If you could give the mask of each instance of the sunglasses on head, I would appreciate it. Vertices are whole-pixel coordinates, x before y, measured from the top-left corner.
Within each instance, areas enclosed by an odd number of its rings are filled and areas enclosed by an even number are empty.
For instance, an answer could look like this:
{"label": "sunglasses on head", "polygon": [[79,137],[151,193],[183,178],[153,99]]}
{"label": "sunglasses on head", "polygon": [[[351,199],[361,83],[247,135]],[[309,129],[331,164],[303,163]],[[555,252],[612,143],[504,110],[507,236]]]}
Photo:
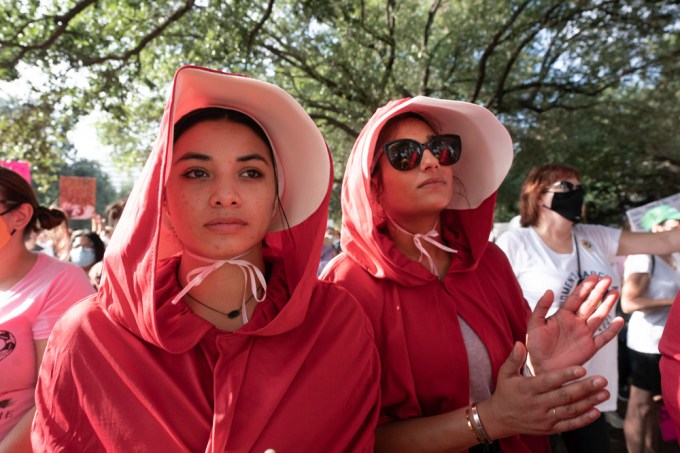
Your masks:
{"label": "sunglasses on head", "polygon": [[558,181],[550,185],[546,192],[570,192],[582,188],[582,184],[575,184],[569,181]]}
{"label": "sunglasses on head", "polygon": [[20,206],[20,204],[13,201],[7,200],[0,200],[0,204],[10,205],[9,206],[9,207],[0,213],[0,217],[1,216],[10,212],[14,210]]}
{"label": "sunglasses on head", "polygon": [[462,148],[460,136],[454,134],[434,135],[429,142],[423,143],[410,139],[399,139],[388,142],[383,146],[385,155],[392,167],[399,171],[407,171],[416,168],[420,163],[425,150],[429,150],[437,158],[440,165],[451,165],[455,163],[460,159]]}

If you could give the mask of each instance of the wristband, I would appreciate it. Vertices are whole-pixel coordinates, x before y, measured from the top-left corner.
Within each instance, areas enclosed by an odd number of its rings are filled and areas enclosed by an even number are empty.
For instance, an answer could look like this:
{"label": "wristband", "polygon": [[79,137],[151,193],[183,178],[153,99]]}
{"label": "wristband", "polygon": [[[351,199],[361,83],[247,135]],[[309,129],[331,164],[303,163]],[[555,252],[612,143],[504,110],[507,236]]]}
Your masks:
{"label": "wristband", "polygon": [[492,443],[492,442],[487,435],[485,431],[478,413],[477,404],[473,403],[470,408],[470,410],[472,417],[472,421],[474,422],[474,426],[479,435],[480,440],[484,444],[488,444]]}
{"label": "wristband", "polygon": [[472,422],[470,415],[470,408],[468,407],[465,414],[468,428],[469,428],[476,440],[479,444],[483,443],[483,442],[473,425]]}

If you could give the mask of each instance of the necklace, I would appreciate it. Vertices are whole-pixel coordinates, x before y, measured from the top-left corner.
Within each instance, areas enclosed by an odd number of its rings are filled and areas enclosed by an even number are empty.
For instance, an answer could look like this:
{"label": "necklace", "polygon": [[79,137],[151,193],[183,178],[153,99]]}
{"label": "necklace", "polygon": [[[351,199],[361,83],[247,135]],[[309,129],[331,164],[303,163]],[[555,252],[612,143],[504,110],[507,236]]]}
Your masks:
{"label": "necklace", "polygon": [[[260,285],[255,292],[242,304],[242,308],[236,309],[228,312],[224,312],[216,309],[202,302],[193,296],[189,293],[185,293],[190,299],[204,307],[223,315],[231,319],[235,319],[241,314],[243,306],[244,306],[250,302],[256,294],[259,294],[262,288]],[[184,289],[182,285],[180,284],[178,279],[178,283],[181,289]]]}

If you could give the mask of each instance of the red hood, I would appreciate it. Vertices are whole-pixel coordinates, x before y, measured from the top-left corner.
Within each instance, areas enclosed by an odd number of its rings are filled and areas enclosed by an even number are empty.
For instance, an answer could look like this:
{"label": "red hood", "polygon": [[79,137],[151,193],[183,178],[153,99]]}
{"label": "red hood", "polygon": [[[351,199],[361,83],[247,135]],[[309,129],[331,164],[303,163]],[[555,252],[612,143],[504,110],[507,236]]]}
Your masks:
{"label": "red hood", "polygon": [[[196,109],[205,99],[192,99],[192,93],[182,92],[183,86],[177,82],[183,72],[200,70],[202,75],[226,74],[201,68],[183,67],[176,74],[160,127],[160,131],[148,160],[129,197],[125,210],[107,250],[99,299],[105,303],[107,311],[112,318],[146,341],[172,352],[183,352],[193,347],[212,326],[196,316],[191,316],[184,302],[173,305],[169,303],[170,296],[179,292],[175,279],[167,278],[166,266],[172,266],[174,261],[169,258],[181,252],[181,245],[165,223],[162,201],[166,178],[172,159],[172,127],[182,111],[186,112],[188,102]],[[333,177],[330,154],[319,132],[314,141],[325,148],[321,153],[317,147],[313,152],[327,157],[328,164],[326,190],[313,213],[286,231],[269,232],[265,239],[264,255],[268,263],[277,263],[275,273],[267,287],[267,300],[274,300],[274,312],[263,311],[235,333],[245,335],[276,335],[294,328],[300,324],[306,314],[311,293],[315,284],[319,256],[321,252]],[[275,150],[282,145],[283,137],[272,133],[271,119],[259,117],[257,112],[245,111],[263,126],[269,137]],[[252,80],[244,76],[228,74],[241,80]],[[281,171],[281,156],[277,155],[277,166]]]}
{"label": "red hood", "polygon": [[[452,117],[446,106],[453,104],[491,115],[487,110],[471,104],[441,101],[420,97],[393,101],[378,110],[362,130],[350,154],[343,182],[342,199],[342,249],[371,274],[378,278],[384,278],[400,282],[405,285],[417,285],[436,278],[431,272],[395,251],[392,241],[385,236],[385,215],[382,207],[371,194],[370,171],[377,139],[384,124],[392,117],[407,112],[425,111],[436,116],[438,120],[446,120],[446,133],[457,133],[463,137],[464,154],[475,150],[465,148],[467,134],[456,129],[472,127],[469,120],[461,121],[462,117]],[[488,177],[484,187],[473,187],[464,194],[456,194],[462,201],[454,201],[449,209],[445,210],[441,218],[442,234],[450,247],[458,251],[449,271],[458,272],[475,269],[486,248],[493,224],[493,213],[495,202],[495,192],[510,165],[504,162],[502,166],[495,165],[487,166],[485,171],[493,174]],[[466,188],[474,184],[470,173],[480,164],[469,160],[463,167],[458,164],[454,167],[454,176],[462,181]],[[503,140],[510,140],[506,131]],[[438,106],[439,112],[432,105]]]}
{"label": "red hood", "polygon": [[[529,307],[522,299],[521,291],[503,251],[489,242],[497,189],[508,171],[513,155],[510,136],[500,122],[487,110],[472,104],[418,97],[394,101],[377,111],[361,132],[349,157],[343,183],[342,202],[342,245],[345,252],[324,269],[323,278],[347,289],[356,296],[372,323],[381,360],[381,423],[444,413],[468,405],[470,400],[468,357],[459,323],[462,318],[479,336],[489,354],[494,380],[515,342],[524,340]],[[461,136],[463,151],[461,159],[454,167],[454,177],[463,187],[441,215],[442,234],[448,246],[456,250],[446,276],[441,280],[424,266],[401,253],[387,235],[384,210],[371,194],[370,171],[376,142],[382,128],[389,119],[399,114],[412,111],[425,113],[443,127],[440,133],[454,133]],[[546,437],[513,436],[500,441],[503,452],[549,452],[549,443]]]}

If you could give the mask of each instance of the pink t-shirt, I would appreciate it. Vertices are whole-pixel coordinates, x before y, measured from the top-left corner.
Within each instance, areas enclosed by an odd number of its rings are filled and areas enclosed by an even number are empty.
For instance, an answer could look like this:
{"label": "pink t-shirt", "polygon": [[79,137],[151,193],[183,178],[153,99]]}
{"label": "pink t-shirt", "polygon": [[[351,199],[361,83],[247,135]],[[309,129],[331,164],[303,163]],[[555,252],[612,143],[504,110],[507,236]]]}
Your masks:
{"label": "pink t-shirt", "polygon": [[34,405],[34,394],[37,372],[34,341],[47,339],[56,321],[71,305],[94,292],[85,272],[79,267],[71,263],[60,261],[41,253],[32,269],[8,291],[0,291],[0,440],[4,437],[20,419],[22,415]]}

